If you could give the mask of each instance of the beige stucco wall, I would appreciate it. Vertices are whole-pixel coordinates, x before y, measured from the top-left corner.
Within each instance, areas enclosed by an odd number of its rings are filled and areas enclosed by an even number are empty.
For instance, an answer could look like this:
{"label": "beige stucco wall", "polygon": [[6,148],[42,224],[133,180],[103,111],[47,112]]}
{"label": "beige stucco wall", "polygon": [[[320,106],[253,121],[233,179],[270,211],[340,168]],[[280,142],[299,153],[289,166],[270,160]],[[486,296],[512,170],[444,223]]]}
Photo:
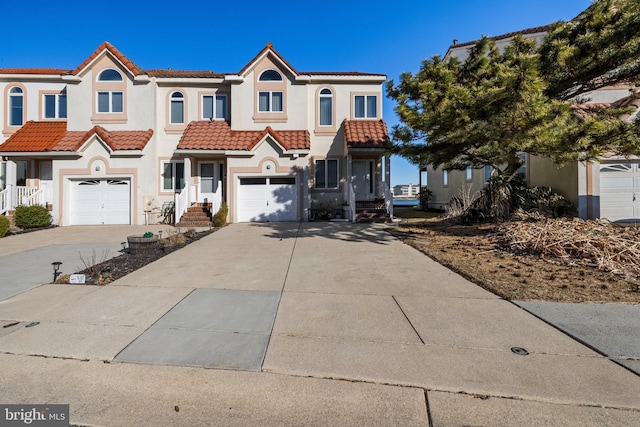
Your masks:
{"label": "beige stucco wall", "polygon": [[472,179],[467,182],[465,172],[456,170],[448,172],[448,185],[444,186],[443,178],[444,174],[442,168],[435,169],[430,166],[427,169],[427,186],[433,193],[433,197],[429,203],[429,207],[437,209],[444,209],[452,197],[461,197],[461,195],[469,196],[473,196],[484,187],[484,169],[472,169]]}
{"label": "beige stucco wall", "polygon": [[540,186],[551,187],[558,193],[562,195],[572,202],[578,205],[578,162],[572,162],[562,166],[557,165],[547,158],[539,156],[535,156],[529,155],[527,168],[528,182],[530,186]]}

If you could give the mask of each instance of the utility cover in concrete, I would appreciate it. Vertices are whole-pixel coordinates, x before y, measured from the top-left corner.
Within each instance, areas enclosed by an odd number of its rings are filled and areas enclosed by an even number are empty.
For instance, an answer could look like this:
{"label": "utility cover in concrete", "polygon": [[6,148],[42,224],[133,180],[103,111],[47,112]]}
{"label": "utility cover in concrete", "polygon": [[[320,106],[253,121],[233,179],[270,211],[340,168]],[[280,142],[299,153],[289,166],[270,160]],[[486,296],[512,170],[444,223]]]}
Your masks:
{"label": "utility cover in concrete", "polygon": [[114,361],[204,367],[255,371],[260,371],[273,325],[280,296],[279,292],[246,291],[209,289],[196,289],[117,356]]}

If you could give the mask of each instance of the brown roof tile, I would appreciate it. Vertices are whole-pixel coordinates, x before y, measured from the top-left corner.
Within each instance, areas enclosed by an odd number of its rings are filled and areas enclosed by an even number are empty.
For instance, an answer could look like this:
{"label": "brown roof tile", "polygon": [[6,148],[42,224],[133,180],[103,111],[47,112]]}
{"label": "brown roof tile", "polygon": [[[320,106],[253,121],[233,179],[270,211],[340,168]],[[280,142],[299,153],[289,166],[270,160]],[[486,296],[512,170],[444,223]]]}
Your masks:
{"label": "brown roof tile", "polygon": [[344,126],[346,143],[349,148],[384,148],[385,143],[389,141],[389,137],[386,124],[383,119],[377,120],[345,120],[343,121]]}
{"label": "brown roof tile", "polygon": [[69,70],[53,68],[0,68],[0,74],[19,74],[42,75],[58,75],[67,74],[71,71]]}
{"label": "brown roof tile", "polygon": [[135,75],[139,75],[142,74],[142,70],[134,63],[125,56],[120,52],[112,45],[108,42],[104,41],[82,64],[80,64],[77,68],[70,73],[76,75],[82,71],[82,70],[105,50],[105,49],[112,53],[121,63]]}
{"label": "brown roof tile", "polygon": [[250,151],[268,134],[286,150],[308,150],[310,146],[310,136],[307,130],[294,130],[276,131],[269,127],[262,131],[232,131],[226,121],[195,121],[190,123],[183,134],[177,147],[178,149],[199,150],[229,150]]}
{"label": "brown roof tile", "polygon": [[7,139],[4,143],[0,145],[0,152],[42,152],[51,151],[56,144],[63,138],[66,132],[66,122],[42,122],[28,121],[17,131]]}
{"label": "brown roof tile", "polygon": [[142,150],[154,134],[152,130],[142,131],[108,131],[98,125],[88,131],[66,131],[67,122],[39,122],[29,121],[8,139],[4,144],[0,145],[0,152],[44,152],[53,151],[57,152],[76,151],[93,135],[98,135],[113,151],[132,150]]}

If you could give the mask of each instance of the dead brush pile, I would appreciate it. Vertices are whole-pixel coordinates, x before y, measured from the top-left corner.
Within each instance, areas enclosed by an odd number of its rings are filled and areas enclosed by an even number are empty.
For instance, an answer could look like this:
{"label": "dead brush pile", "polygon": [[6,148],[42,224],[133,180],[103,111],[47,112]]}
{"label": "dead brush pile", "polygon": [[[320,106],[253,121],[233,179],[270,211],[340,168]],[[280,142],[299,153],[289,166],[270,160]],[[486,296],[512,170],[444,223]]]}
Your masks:
{"label": "dead brush pile", "polygon": [[559,218],[555,219],[538,219],[502,223],[496,227],[495,237],[499,246],[516,254],[532,254],[548,261],[562,262],[568,265],[588,265],[614,274],[640,276],[640,228],[619,226],[603,220],[587,220]]}

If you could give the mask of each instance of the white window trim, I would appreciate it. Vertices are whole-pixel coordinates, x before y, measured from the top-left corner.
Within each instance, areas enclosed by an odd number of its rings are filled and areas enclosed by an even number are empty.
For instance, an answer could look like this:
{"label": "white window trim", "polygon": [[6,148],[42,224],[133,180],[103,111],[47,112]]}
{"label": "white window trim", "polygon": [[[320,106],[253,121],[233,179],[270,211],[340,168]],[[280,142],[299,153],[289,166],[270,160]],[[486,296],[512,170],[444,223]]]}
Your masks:
{"label": "white window trim", "polygon": [[[98,90],[96,93],[96,112],[99,114],[124,114],[124,102],[125,104],[124,95],[124,91],[118,90],[111,91],[107,90]],[[99,111],[99,99],[101,93],[107,93],[109,96],[109,101],[108,105],[109,107],[109,111]],[[120,93],[122,96],[122,111],[113,111],[113,93]]]}
{"label": "white window trim", "polygon": [[[182,189],[178,189],[176,185],[176,181],[177,177],[176,170],[177,164],[183,164],[184,166],[184,161],[180,160],[162,160],[161,163],[161,174],[160,172],[161,190],[163,192],[174,192]],[[165,180],[164,173],[166,164],[171,164],[172,182],[172,188],[165,188]],[[182,178],[184,186],[186,187],[186,178],[184,175]],[[183,165],[183,174],[187,173],[186,172]]]}
{"label": "white window trim", "polygon": [[[105,68],[99,72],[96,78],[96,81],[104,83],[104,82],[109,83],[119,83],[124,81],[124,79],[121,72],[113,68]],[[120,76],[120,80],[101,80],[100,78],[105,71],[114,71]]]}
{"label": "white window trim", "polygon": [[[169,97],[169,123],[172,125],[185,125],[186,116],[186,99],[185,94],[180,91],[172,91]],[[182,103],[182,120],[178,122],[173,122],[173,107],[174,103]],[[179,94],[180,97],[173,98],[175,94]]]}
{"label": "white window trim", "polygon": [[[353,103],[354,109],[353,111],[354,119],[364,120],[371,119],[376,119],[378,116],[379,105],[378,104],[378,94],[355,94],[353,97]],[[356,97],[364,97],[364,116],[360,117],[356,115]],[[368,107],[368,101],[367,103],[369,97],[374,97],[376,106],[376,114],[371,116]]]}
{"label": "white window trim", "polygon": [[[258,113],[284,113],[284,92],[280,90],[257,90],[257,97]],[[260,94],[267,93],[269,94],[269,109],[265,110],[260,110]],[[281,97],[281,110],[273,110],[273,93],[279,93]]]}
{"label": "white window trim", "polygon": [[[333,92],[330,88],[321,88],[318,97],[318,126],[322,128],[334,128],[334,121],[333,112],[335,107],[334,104],[334,96]],[[322,124],[321,115],[321,101],[324,97],[325,100],[326,98],[330,99],[331,107],[331,111],[329,119],[330,119],[330,124]],[[328,90],[332,93],[328,94],[321,94],[323,90]]]}
{"label": "white window trim", "polygon": [[[314,160],[314,189],[321,190],[334,190],[339,189],[340,181],[340,164],[339,159],[335,158],[321,158]],[[331,161],[336,161],[336,187],[328,187],[329,179],[329,173],[328,162]],[[325,161],[324,165],[325,187],[318,187],[316,180],[316,175],[318,171],[318,161]]]}
{"label": "white window trim", "polygon": [[[25,91],[22,87],[13,85],[9,88],[8,95],[8,102],[7,106],[8,110],[8,126],[14,127],[18,127],[24,125],[25,121],[25,99],[26,101]],[[13,124],[12,122],[14,117],[13,114],[12,98],[18,98],[22,99],[22,102],[20,118],[20,124]],[[18,93],[11,93],[16,87],[21,91]]]}
{"label": "white window trim", "polygon": [[[42,110],[43,119],[46,120],[65,119],[68,117],[60,117],[60,97],[64,96],[66,99],[66,93],[43,93],[42,96],[42,104],[43,112]],[[47,117],[47,108],[46,98],[49,96],[55,96],[54,109],[54,117]]]}
{"label": "white window trim", "polygon": [[[225,94],[202,94],[200,98],[201,106],[201,120],[218,120],[220,121],[229,119],[227,118],[229,109],[228,102],[228,96]],[[204,97],[213,97],[213,117],[204,117]],[[225,109],[225,113],[224,117],[218,117],[217,104],[218,99],[224,99]]]}

